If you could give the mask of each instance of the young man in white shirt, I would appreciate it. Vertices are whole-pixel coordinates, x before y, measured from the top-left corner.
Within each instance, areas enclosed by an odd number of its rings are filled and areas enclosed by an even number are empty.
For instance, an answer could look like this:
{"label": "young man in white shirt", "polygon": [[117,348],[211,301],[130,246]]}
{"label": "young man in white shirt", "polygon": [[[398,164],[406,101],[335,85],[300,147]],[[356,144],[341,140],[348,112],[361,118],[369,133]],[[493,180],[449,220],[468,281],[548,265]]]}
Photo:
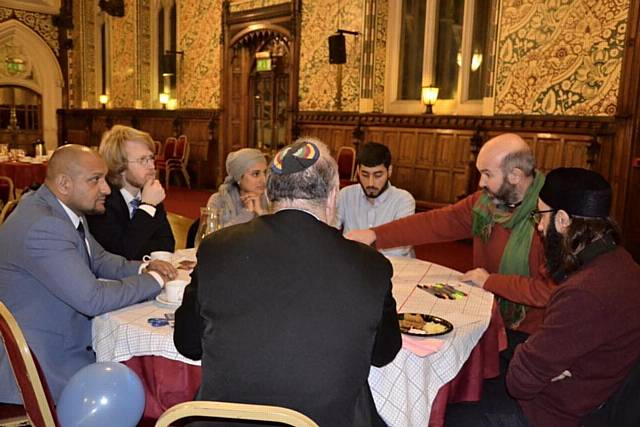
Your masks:
{"label": "young man in white shirt", "polygon": [[[385,145],[374,142],[367,142],[358,151],[356,173],[359,183],[348,186],[342,189],[339,194],[337,220],[337,226],[342,228],[344,233],[354,229],[364,229],[374,227],[415,213],[415,198],[407,191],[393,186],[389,180],[392,174],[391,153]],[[405,246],[380,251],[387,256],[415,256],[411,246]]]}

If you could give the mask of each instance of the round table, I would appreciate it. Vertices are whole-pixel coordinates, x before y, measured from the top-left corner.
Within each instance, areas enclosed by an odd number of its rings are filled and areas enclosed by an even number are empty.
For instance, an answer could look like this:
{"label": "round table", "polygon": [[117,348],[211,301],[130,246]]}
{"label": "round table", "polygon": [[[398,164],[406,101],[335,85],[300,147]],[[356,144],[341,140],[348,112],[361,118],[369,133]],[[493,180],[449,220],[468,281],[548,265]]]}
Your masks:
{"label": "round table", "polygon": [[43,183],[46,175],[46,163],[31,163],[12,161],[8,161],[6,162],[0,162],[0,176],[6,176],[12,179],[16,190],[22,190],[34,183]]}

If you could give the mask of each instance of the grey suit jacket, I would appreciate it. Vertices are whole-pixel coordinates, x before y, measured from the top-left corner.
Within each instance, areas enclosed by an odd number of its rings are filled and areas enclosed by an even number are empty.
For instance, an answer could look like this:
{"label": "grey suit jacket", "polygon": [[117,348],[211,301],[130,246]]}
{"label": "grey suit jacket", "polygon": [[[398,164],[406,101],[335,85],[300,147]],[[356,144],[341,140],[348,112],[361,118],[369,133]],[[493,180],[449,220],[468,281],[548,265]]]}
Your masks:
{"label": "grey suit jacket", "polygon": [[[36,355],[45,375],[54,399],[57,400],[62,390],[72,375],[85,366],[95,362],[95,355],[91,348],[91,318],[97,315],[152,298],[160,292],[160,286],[150,274],[138,275],[140,264],[106,252],[87,231],[91,254],[90,260],[85,244],[58,200],[44,184],[37,192],[24,196],[15,211],[0,228],[0,298],[16,318],[32,350]],[[0,402],[17,403],[21,401],[5,351],[0,347]]]}

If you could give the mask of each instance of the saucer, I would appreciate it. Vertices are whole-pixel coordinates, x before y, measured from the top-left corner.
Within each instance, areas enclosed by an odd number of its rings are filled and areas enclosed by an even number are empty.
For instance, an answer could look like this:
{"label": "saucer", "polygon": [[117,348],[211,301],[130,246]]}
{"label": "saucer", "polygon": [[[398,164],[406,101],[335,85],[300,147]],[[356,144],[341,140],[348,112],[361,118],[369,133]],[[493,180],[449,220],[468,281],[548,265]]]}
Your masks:
{"label": "saucer", "polygon": [[165,299],[166,297],[167,296],[163,293],[161,293],[156,296],[155,300],[161,304],[165,305],[172,306],[176,307],[180,305],[180,302],[171,302]]}

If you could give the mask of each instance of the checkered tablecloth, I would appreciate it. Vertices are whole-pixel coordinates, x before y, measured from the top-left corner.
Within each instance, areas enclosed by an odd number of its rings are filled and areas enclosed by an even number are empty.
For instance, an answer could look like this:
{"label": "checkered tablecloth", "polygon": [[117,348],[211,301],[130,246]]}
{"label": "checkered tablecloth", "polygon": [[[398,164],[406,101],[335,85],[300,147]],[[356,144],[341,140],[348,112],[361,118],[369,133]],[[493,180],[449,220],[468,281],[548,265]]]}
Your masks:
{"label": "checkered tablecloth", "polygon": [[[440,337],[444,342],[443,347],[437,352],[425,357],[419,357],[403,348],[391,364],[381,368],[372,367],[369,377],[369,382],[378,412],[390,426],[414,426],[427,427],[432,404],[440,388],[455,377],[488,326],[490,321],[494,295],[481,289],[459,282],[460,273],[442,266],[414,259],[390,257],[394,268],[393,291],[399,312],[410,313],[423,313],[438,316],[450,321],[455,326],[452,332]],[[458,300],[448,300],[440,299],[418,288],[416,284],[432,284],[441,282],[451,285],[468,294],[468,297]]]}
{"label": "checkered tablecloth", "polygon": [[[391,257],[394,269],[393,292],[399,312],[424,313],[438,316],[450,321],[454,326],[453,331],[439,338],[444,339],[444,345],[438,352],[425,357],[418,357],[403,348],[393,362],[382,368],[371,367],[369,382],[378,411],[390,426],[427,426],[433,401],[440,387],[454,378],[489,325],[493,300],[492,294],[459,282],[460,273],[441,266],[413,259]],[[139,304],[96,317],[93,322],[93,346],[96,352],[98,361],[124,361],[136,356],[155,355],[191,364],[199,364],[180,355],[174,347],[172,339],[173,330],[170,326],[152,327],[146,320],[152,317],[163,317],[165,313],[176,309],[153,301]],[[439,282],[448,283],[467,293],[469,297],[459,300],[442,300],[417,288],[416,284],[432,284]]]}

